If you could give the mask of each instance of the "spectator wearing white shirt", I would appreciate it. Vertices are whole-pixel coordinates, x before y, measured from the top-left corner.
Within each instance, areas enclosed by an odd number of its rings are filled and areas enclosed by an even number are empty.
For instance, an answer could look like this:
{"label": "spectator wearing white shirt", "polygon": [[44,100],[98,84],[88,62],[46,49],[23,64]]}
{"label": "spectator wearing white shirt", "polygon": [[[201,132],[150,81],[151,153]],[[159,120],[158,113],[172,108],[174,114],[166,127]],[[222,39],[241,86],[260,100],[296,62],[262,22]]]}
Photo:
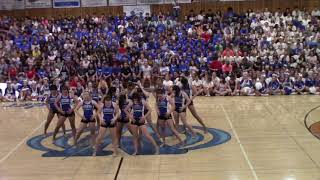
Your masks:
{"label": "spectator wearing white shirt", "polygon": [[318,59],[316,55],[316,53],[312,52],[310,52],[310,53],[306,58],[308,62],[309,63],[313,65],[316,65],[318,63]]}
{"label": "spectator wearing white shirt", "polygon": [[222,78],[218,85],[215,86],[214,92],[216,96],[225,96],[230,95],[232,91],[231,90],[230,86],[229,85],[226,81],[225,78]]}
{"label": "spectator wearing white shirt", "polygon": [[174,85],[176,85],[180,87],[181,89],[182,85],[182,84],[180,80],[180,77],[176,78],[174,81]]}
{"label": "spectator wearing white shirt", "polygon": [[142,52],[140,55],[140,58],[138,59],[138,63],[140,67],[141,69],[143,65],[144,66],[147,61],[147,60]]}
{"label": "spectator wearing white shirt", "polygon": [[203,90],[203,86],[202,86],[203,84],[201,79],[200,79],[198,74],[194,73],[193,75],[192,73],[192,81],[191,83],[193,92],[202,92]]}
{"label": "spectator wearing white shirt", "polygon": [[197,66],[194,61],[191,61],[190,63],[189,70],[191,74],[198,73],[199,69],[198,70]]}
{"label": "spectator wearing white shirt", "polygon": [[212,76],[211,78],[214,85],[215,86],[219,84],[220,80],[220,78],[216,76],[218,75],[214,72],[213,71]]}
{"label": "spectator wearing white shirt", "polygon": [[173,81],[170,79],[170,75],[168,73],[165,75],[165,79],[163,81],[163,85],[166,91],[170,90],[173,85]]}
{"label": "spectator wearing white shirt", "polygon": [[151,67],[146,60],[144,63],[144,65],[142,65],[141,70],[143,74],[143,78],[142,83],[143,87],[145,84],[145,82],[151,83],[151,72],[152,68]]}
{"label": "spectator wearing white shirt", "polygon": [[316,17],[320,17],[320,9],[314,9],[311,13],[311,15]]}
{"label": "spectator wearing white shirt", "polygon": [[203,52],[201,52],[201,55],[198,59],[200,63],[203,62],[205,62],[206,64],[207,60],[207,57],[205,57]]}
{"label": "spectator wearing white shirt", "polygon": [[207,74],[206,73],[202,81],[203,88],[203,92],[205,96],[211,96],[211,94],[213,94],[214,83],[212,81],[211,77]]}
{"label": "spectator wearing white shirt", "polygon": [[165,62],[161,62],[163,63],[160,63],[159,72],[160,70],[160,75],[163,76],[165,76],[168,72],[169,74],[170,69],[169,66],[166,65]]}

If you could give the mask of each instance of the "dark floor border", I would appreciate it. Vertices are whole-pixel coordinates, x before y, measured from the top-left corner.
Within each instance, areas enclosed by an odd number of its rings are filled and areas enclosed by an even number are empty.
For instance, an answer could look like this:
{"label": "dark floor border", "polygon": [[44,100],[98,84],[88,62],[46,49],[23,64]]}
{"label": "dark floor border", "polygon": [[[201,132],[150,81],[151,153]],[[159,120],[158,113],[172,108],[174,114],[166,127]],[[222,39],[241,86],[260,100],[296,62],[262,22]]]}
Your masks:
{"label": "dark floor border", "polygon": [[119,172],[120,172],[120,168],[121,168],[124,157],[121,157],[121,159],[118,166],[117,171],[115,175],[114,180],[117,180]]}

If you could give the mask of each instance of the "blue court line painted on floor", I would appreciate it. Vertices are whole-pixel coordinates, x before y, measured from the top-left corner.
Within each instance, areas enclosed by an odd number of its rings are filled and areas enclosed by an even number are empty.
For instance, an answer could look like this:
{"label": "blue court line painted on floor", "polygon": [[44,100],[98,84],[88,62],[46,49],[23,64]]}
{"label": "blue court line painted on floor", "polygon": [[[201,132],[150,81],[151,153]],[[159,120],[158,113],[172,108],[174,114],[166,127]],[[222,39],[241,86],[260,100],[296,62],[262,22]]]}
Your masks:
{"label": "blue court line painted on floor", "polygon": [[[42,135],[35,136],[27,141],[27,145],[33,149],[43,151],[42,157],[58,157],[91,156],[94,150],[90,146],[90,137],[89,135],[82,137],[80,141],[78,146],[73,146],[67,143],[71,137],[72,138],[71,132],[72,131],[68,130],[68,135],[59,137],[54,144],[57,148],[57,149],[46,147],[43,142],[46,141],[51,141],[52,133],[50,133],[46,136]],[[192,137],[189,133],[186,134],[185,145],[188,146],[187,148],[176,145],[171,146],[167,145],[160,148],[160,154],[184,154],[190,151],[201,149],[208,148],[222,144],[228,142],[231,138],[229,133],[219,129],[209,128],[206,136],[210,135],[211,139],[207,142],[202,144],[201,142],[205,139],[203,134],[197,132],[196,137]],[[130,154],[134,153],[133,145],[133,141],[131,136],[122,136],[121,141],[121,148],[125,153]],[[139,155],[150,155],[154,154],[154,148],[143,136],[142,141],[142,145],[139,151]],[[103,149],[110,145],[111,141],[110,137],[106,137],[100,147]],[[103,150],[96,155],[99,156],[107,156],[113,154],[109,151]],[[200,127],[194,126],[195,129],[203,129]],[[154,133],[151,136],[156,137]]]}
{"label": "blue court line painted on floor", "polygon": [[72,134],[67,134],[69,135],[65,135],[58,137],[54,143],[54,145],[63,149],[67,149],[71,147],[72,146],[68,144],[69,137],[70,139],[72,136]]}

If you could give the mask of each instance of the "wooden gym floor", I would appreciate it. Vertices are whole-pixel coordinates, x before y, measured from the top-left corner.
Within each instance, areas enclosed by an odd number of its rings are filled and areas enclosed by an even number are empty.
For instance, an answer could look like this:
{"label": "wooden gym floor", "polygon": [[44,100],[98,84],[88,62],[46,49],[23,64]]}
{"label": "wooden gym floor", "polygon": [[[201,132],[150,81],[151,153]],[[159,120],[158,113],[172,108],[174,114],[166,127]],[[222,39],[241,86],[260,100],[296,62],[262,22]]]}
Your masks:
{"label": "wooden gym floor", "polygon": [[[272,97],[199,97],[194,101],[198,111],[212,131],[205,135],[197,128],[198,135],[194,143],[187,137],[183,137],[190,142],[186,148],[182,150],[177,147],[173,148],[168,147],[161,150],[162,155],[141,155],[133,157],[124,152],[130,152],[130,147],[123,151],[121,156],[113,157],[107,154],[96,157],[89,156],[90,152],[83,153],[68,144],[68,138],[58,144],[52,144],[50,135],[48,138],[42,136],[44,122],[47,113],[45,107],[35,106],[7,107],[9,104],[1,104],[0,112],[0,180],[67,180],[71,179],[80,180],[116,179],[121,180],[249,180],[320,180],[320,140],[316,136],[320,129],[317,124],[320,120],[320,108],[311,110],[320,105],[320,96],[276,96]],[[200,126],[188,113],[188,120],[195,126]],[[169,137],[169,143],[173,144],[176,140]],[[55,124],[56,118],[50,128],[50,133]],[[105,153],[109,148],[107,140]],[[306,127],[310,128],[310,132]]]}

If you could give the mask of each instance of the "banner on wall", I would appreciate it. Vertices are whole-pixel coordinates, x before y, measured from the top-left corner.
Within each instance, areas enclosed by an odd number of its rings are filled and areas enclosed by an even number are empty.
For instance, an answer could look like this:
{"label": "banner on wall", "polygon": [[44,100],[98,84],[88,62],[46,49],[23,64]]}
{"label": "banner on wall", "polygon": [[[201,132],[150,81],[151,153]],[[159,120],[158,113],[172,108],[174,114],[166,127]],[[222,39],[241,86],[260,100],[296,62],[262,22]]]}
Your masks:
{"label": "banner on wall", "polygon": [[147,13],[151,14],[150,5],[138,5],[136,6],[123,6],[123,11],[127,16],[131,15],[131,12],[135,12],[133,13],[138,14],[142,13],[145,17],[146,13]]}
{"label": "banner on wall", "polygon": [[107,0],[81,0],[81,6],[84,7],[94,7],[107,6]]}
{"label": "banner on wall", "polygon": [[139,5],[140,4],[163,4],[164,2],[164,0],[137,0],[137,4]]}
{"label": "banner on wall", "polygon": [[53,0],[53,7],[56,8],[71,8],[80,7],[80,0]]}
{"label": "banner on wall", "polygon": [[51,8],[52,6],[52,0],[26,0],[26,8]]}
{"label": "banner on wall", "polygon": [[168,0],[164,0],[164,3],[167,4],[174,4],[175,1],[177,2],[175,3],[180,3],[178,4],[183,3],[191,3],[191,0]]}
{"label": "banner on wall", "polygon": [[25,1],[23,0],[0,0],[0,10],[9,10],[20,9],[24,9],[25,7]]}
{"label": "banner on wall", "polygon": [[137,5],[137,1],[135,0],[109,0],[109,6],[120,6],[124,5],[122,6],[129,5]]}

